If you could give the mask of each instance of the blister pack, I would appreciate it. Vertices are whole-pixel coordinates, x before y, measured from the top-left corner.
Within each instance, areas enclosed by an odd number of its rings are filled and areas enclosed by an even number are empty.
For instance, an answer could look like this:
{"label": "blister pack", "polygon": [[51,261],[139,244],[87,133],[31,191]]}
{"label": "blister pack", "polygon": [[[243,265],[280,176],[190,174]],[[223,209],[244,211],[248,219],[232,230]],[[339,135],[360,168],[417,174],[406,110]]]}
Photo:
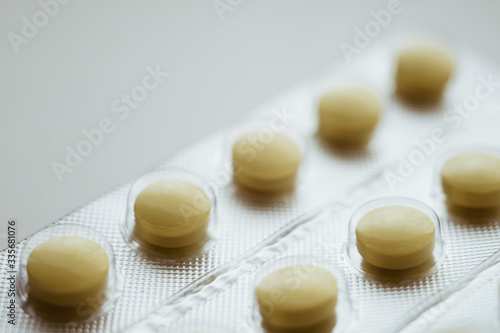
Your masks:
{"label": "blister pack", "polygon": [[[245,117],[160,163],[136,179],[122,185],[71,213],[42,232],[49,233],[59,226],[77,236],[81,228],[91,227],[111,245],[112,267],[116,267],[116,282],[98,302],[99,310],[92,317],[55,322],[34,313],[26,299],[29,287],[26,283],[26,259],[22,259],[17,270],[17,300],[24,310],[17,312],[16,326],[1,322],[2,332],[273,332],[262,324],[265,313],[254,292],[266,275],[290,265],[303,268],[295,276],[308,276],[310,264],[336,276],[335,315],[313,331],[322,332],[436,332],[461,325],[454,318],[463,318],[466,328],[492,333],[498,325],[499,282],[498,277],[498,255],[490,257],[500,249],[500,220],[494,211],[480,217],[475,210],[471,216],[450,207],[441,189],[440,174],[444,161],[464,150],[496,152],[500,137],[498,129],[500,99],[497,68],[449,36],[432,31],[398,26],[386,32],[387,38],[375,40],[349,63],[343,61],[314,75],[307,81],[261,106]],[[356,225],[372,210],[395,205],[409,207],[427,215],[433,230],[433,246],[421,249],[432,258],[416,267],[389,269],[367,264],[361,256]],[[456,70],[440,103],[425,107],[406,104],[394,95],[395,55],[402,44],[422,36],[431,37],[445,43],[453,51]],[[365,148],[341,147],[325,142],[317,133],[318,102],[327,90],[347,84],[362,85],[377,93],[383,101],[383,113],[369,144]],[[302,159],[293,190],[274,195],[243,191],[232,179],[258,187],[263,184],[248,180],[248,175],[233,166],[234,142],[250,130],[256,130],[256,138],[264,142],[271,136],[286,135],[296,142]],[[136,203],[153,182],[166,178],[189,180],[201,193],[186,214],[195,218],[207,207],[211,207],[207,225],[202,224],[187,237],[173,236],[153,231],[147,223],[135,223],[141,219]],[[8,288],[7,250],[1,253],[1,287]],[[182,245],[183,251],[166,251],[156,245],[168,239]],[[15,246],[22,258],[26,258],[33,249],[29,244],[35,236]],[[280,303],[279,299],[265,303],[269,312],[275,312]],[[8,307],[9,299],[2,294],[0,304],[4,309]],[[189,244],[206,234],[194,249]],[[435,307],[447,315],[437,317]],[[490,327],[483,326],[486,313]],[[417,255],[407,260],[421,260]],[[479,292],[458,293],[473,289]]]}
{"label": "blister pack", "polygon": [[413,332],[446,331],[452,330],[470,332],[498,332],[500,328],[499,322],[500,310],[499,301],[500,287],[500,251],[496,253],[479,265],[456,283],[443,291],[420,304],[407,315],[402,322],[397,324],[391,330],[395,332]]}

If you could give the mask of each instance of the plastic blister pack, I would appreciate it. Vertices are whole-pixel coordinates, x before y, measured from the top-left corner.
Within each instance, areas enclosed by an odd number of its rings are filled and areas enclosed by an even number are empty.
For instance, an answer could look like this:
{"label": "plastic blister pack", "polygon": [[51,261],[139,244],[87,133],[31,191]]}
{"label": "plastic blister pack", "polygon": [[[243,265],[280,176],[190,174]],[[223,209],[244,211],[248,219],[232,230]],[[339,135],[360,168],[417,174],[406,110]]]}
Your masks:
{"label": "plastic blister pack", "polygon": [[403,322],[394,327],[392,332],[498,332],[500,328],[500,251],[496,253],[472,270],[458,282],[431,298],[427,299],[405,316]]}
{"label": "plastic blister pack", "polygon": [[[81,225],[69,224],[58,224],[45,229],[29,239],[23,248],[20,258],[20,265],[17,277],[17,298],[23,310],[33,316],[45,321],[64,323],[69,321],[80,322],[88,322],[103,315],[112,309],[114,304],[121,295],[123,287],[123,278],[115,262],[113,248],[104,236],[91,228]],[[94,286],[90,292],[80,291],[84,295],[79,297],[75,305],[60,305],[55,303],[67,302],[69,300],[64,295],[70,291],[51,285],[50,293],[39,286],[34,290],[30,283],[28,263],[34,250],[48,241],[65,237],[76,237],[91,241],[101,247],[106,255],[109,266],[104,284],[97,289]],[[56,269],[60,263],[55,262],[52,266],[45,269],[44,273],[55,274],[52,270]],[[37,280],[40,285],[40,275],[31,277]],[[57,277],[52,275],[52,279]]]}
{"label": "plastic blister pack", "polygon": [[[436,173],[438,161],[462,144],[487,145],[500,141],[497,125],[500,118],[497,108],[500,100],[496,85],[484,86],[486,81],[500,77],[495,67],[450,38],[427,31],[395,33],[373,44],[348,65],[340,64],[315,75],[306,82],[255,110],[247,123],[270,129],[281,116],[284,133],[305,133],[295,136],[304,156],[293,190],[284,195],[272,196],[243,192],[233,182],[231,150],[234,139],[249,126],[236,124],[218,132],[152,168],[150,172],[133,183],[128,182],[56,222],[75,222],[94,228],[105,236],[114,248],[117,265],[125,277],[123,292],[109,312],[97,315],[91,322],[56,325],[23,312],[18,314],[18,326],[1,326],[4,331],[43,332],[106,332],[215,331],[260,332],[254,297],[255,281],[274,263],[280,263],[281,257],[308,258],[315,262],[331,264],[332,271],[343,284],[345,293],[339,304],[334,332],[385,332],[398,323],[400,330],[411,324],[412,316],[422,310],[417,306],[451,286],[500,248],[500,221],[494,217],[483,223],[473,224],[449,211],[439,186]],[[432,216],[438,231],[434,251],[435,264],[425,273],[390,281],[367,275],[349,260],[349,221],[360,206],[374,199],[396,197],[416,199]],[[144,253],[141,240],[134,236],[134,198],[150,183],[170,176],[174,178],[189,179],[205,190],[214,209],[208,232],[210,238],[199,252],[171,259],[171,253]],[[421,108],[404,103],[394,95],[394,52],[401,43],[420,35],[429,35],[448,43],[456,56],[456,72],[440,104]],[[368,146],[361,148],[333,146],[316,135],[318,99],[331,87],[353,82],[370,88],[378,93],[383,102],[383,114]],[[480,100],[476,111],[470,111],[464,116],[453,108],[473,95],[480,84],[490,96]],[[7,306],[8,299],[1,298],[1,306]],[[22,240],[18,246],[21,250],[28,243]],[[3,251],[1,266],[7,254]]]}

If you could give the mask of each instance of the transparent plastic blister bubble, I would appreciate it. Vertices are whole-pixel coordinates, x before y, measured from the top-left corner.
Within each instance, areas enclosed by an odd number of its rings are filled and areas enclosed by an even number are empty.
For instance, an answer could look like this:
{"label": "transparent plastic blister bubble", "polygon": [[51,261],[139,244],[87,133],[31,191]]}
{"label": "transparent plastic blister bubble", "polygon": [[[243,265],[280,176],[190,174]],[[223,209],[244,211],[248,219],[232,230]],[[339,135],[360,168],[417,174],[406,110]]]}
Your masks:
{"label": "transparent plastic blister bubble", "polygon": [[[125,241],[131,248],[147,258],[166,262],[173,261],[181,261],[191,257],[200,256],[214,246],[217,240],[217,205],[215,193],[207,181],[191,172],[178,168],[164,168],[147,173],[136,179],[131,187],[127,200],[127,211],[125,219],[121,226],[121,231]],[[182,193],[185,197],[168,210],[156,211],[152,204],[147,206],[141,212],[144,216],[138,217],[136,204],[138,196],[153,187],[155,192],[149,195],[164,196],[158,199],[161,203],[175,195],[180,196]],[[158,226],[150,233],[152,223],[161,223],[167,213],[170,218],[174,217],[179,219],[175,226],[177,230],[182,229],[177,234],[163,234]],[[182,231],[183,226],[190,226],[197,223],[193,220],[208,208],[208,215],[196,230]]]}
{"label": "transparent plastic blister bubble", "polygon": [[[264,114],[259,113],[243,120],[241,124],[225,129],[222,149],[224,153],[221,163],[221,170],[228,165],[232,166],[226,176],[229,186],[228,190],[243,201],[267,203],[289,200],[302,188],[301,184],[307,182],[308,169],[309,137],[298,128],[292,121],[297,115],[285,107],[267,110]],[[287,172],[282,174],[262,174],[262,170],[249,169],[246,164],[257,159],[260,154],[271,147],[276,142],[280,144],[290,144],[294,147],[287,147],[292,151],[296,149],[299,153],[299,163],[294,173],[282,160],[282,169],[286,168]],[[277,161],[261,161],[269,164]],[[247,176],[251,173],[252,177]],[[273,156],[267,156],[268,159]]]}
{"label": "transparent plastic blister bubble", "polygon": [[[444,259],[445,255],[444,243],[441,237],[441,226],[440,219],[432,208],[426,204],[415,199],[402,197],[383,197],[369,201],[358,207],[349,220],[348,237],[345,248],[345,256],[352,269],[362,276],[381,281],[401,282],[409,280],[416,280],[436,271]],[[357,238],[357,229],[361,219],[366,218],[370,213],[379,216],[384,216],[384,209],[390,210],[387,214],[398,215],[407,222],[416,214],[423,214],[409,227],[401,230],[396,242],[387,238],[387,230],[381,230],[382,234],[377,236],[365,235],[378,244],[382,243],[382,247],[378,247],[381,251],[373,253],[375,247],[366,245]],[[432,240],[425,242],[420,241],[425,234],[412,235],[408,230],[415,231],[417,225],[422,225],[421,220],[424,216],[432,227]],[[424,243],[418,248],[404,249],[407,243]],[[386,247],[399,252],[394,254],[384,251]],[[371,222],[376,226],[380,226],[380,220]],[[369,230],[373,233],[377,231],[372,225]],[[431,231],[425,231],[430,235]]]}
{"label": "transparent plastic blister bubble", "polygon": [[[108,239],[115,251],[117,265],[124,275],[124,287],[112,310],[90,322],[61,327],[45,321],[34,320],[22,311],[18,312],[18,324],[13,326],[1,321],[0,330],[8,332],[119,332],[199,331],[205,327],[195,324],[209,322],[240,332],[256,332],[248,322],[254,312],[254,287],[260,268],[284,256],[313,256],[332,264],[343,272],[355,314],[345,332],[384,332],[404,314],[419,312],[416,305],[455,283],[499,248],[500,222],[496,218],[480,224],[464,223],[448,211],[442,196],[436,195],[435,168],[438,159],[463,144],[488,145],[500,141],[498,107],[500,100],[495,83],[500,74],[497,68],[446,35],[418,29],[414,31],[395,25],[387,29],[386,36],[375,41],[350,63],[342,61],[313,75],[305,82],[255,109],[250,116],[221,130],[154,166],[143,179],[174,167],[183,168],[185,175],[200,175],[202,187],[211,198],[216,198],[217,217],[209,231],[211,238],[198,253],[173,259],[144,252],[140,240],[132,238],[135,219],[133,208],[135,198],[143,188],[140,177],[138,182],[128,182],[71,213],[56,223],[75,222],[94,228]],[[389,196],[406,196],[432,207],[441,222],[441,239],[446,246],[444,256],[438,255],[436,268],[418,278],[397,283],[378,280],[359,273],[346,258],[344,250],[349,236],[348,222],[358,207],[371,200]],[[239,193],[233,181],[233,169],[230,152],[235,135],[249,124],[267,124],[279,111],[292,114],[286,133],[298,133],[298,144],[304,138],[306,152],[293,191],[277,199]],[[417,36],[430,36],[447,44],[456,56],[456,71],[441,102],[424,108],[401,101],[394,93],[394,64],[398,46]],[[384,104],[383,114],[367,147],[340,147],[324,141],[317,135],[318,101],[324,92],[347,83],[365,86],[376,92]],[[477,99],[479,104],[473,111],[468,104],[480,85],[483,92],[489,92],[488,98]],[[0,287],[7,287],[6,265],[7,251],[2,251]],[[0,299],[0,306],[7,307],[9,300],[4,294]],[[27,244],[26,240],[19,243],[19,250]]]}
{"label": "transparent plastic blister bubble", "polygon": [[[152,328],[167,330],[173,322],[181,325],[197,318],[209,318],[224,314],[226,322],[236,325],[245,321],[254,309],[254,292],[255,280],[262,265],[281,256],[298,255],[309,255],[318,256],[323,260],[330,260],[344,271],[353,302],[356,306],[356,316],[348,332],[388,332],[392,323],[398,322],[405,314],[417,311],[417,304],[432,298],[447,286],[452,285],[480,264],[499,248],[500,230],[499,220],[477,228],[459,223],[448,216],[444,202],[437,202],[432,200],[433,173],[435,160],[441,156],[437,150],[425,166],[416,174],[409,178],[396,189],[392,189],[386,177],[386,172],[379,172],[343,194],[323,208],[304,215],[274,237],[269,239],[257,253],[234,262],[232,266],[216,272],[209,277],[210,283],[205,287],[201,281],[195,288],[196,292],[175,303],[166,305],[154,312],[144,320],[132,326],[127,332],[153,332]],[[412,195],[420,200],[434,204],[442,223],[442,239],[447,244],[445,255],[439,254],[442,263],[436,265],[436,270],[415,279],[407,279],[403,281],[386,281],[367,276],[354,269],[345,254],[345,246],[348,240],[349,228],[348,222],[361,204],[377,198],[384,197],[390,194]],[[245,323],[239,325],[239,331],[259,332],[254,326]],[[475,130],[460,134],[477,138]],[[397,168],[399,162],[389,166],[388,169]],[[445,145],[439,149],[446,152],[449,148]],[[417,207],[427,207],[419,201]],[[476,127],[477,130],[484,132],[484,128]],[[433,215],[432,209],[427,213]],[[494,135],[490,131],[487,136]]]}
{"label": "transparent plastic blister bubble", "polygon": [[[47,227],[29,239],[23,249],[20,256],[20,265],[16,281],[17,298],[23,310],[31,316],[31,320],[47,321],[60,323],[60,328],[80,322],[90,322],[112,310],[114,305],[122,293],[123,281],[120,271],[116,264],[114,252],[112,246],[103,235],[91,228],[82,225],[70,223],[64,223]],[[60,263],[54,262],[43,272],[36,270],[37,275],[31,278],[28,272],[29,260],[33,251],[48,241],[67,237],[79,237],[98,245],[103,249],[109,263],[106,278],[103,285],[88,291],[83,288],[72,297],[70,291],[48,283],[41,275],[52,274],[54,279],[56,274],[67,274],[58,271]],[[58,302],[69,302],[78,302],[71,305],[59,305]],[[33,285],[30,283],[31,279],[36,280],[37,288],[33,291]],[[58,260],[55,258],[46,258],[50,260]],[[54,253],[46,250],[47,254]],[[81,249],[82,253],[88,249]],[[37,260],[40,260],[38,255]],[[67,270],[74,271],[74,269]]]}
{"label": "transparent plastic blister bubble", "polygon": [[[500,198],[500,165],[500,148],[492,144],[463,144],[451,148],[442,155],[435,164],[435,179],[433,193],[435,200],[446,203],[448,213],[458,219],[462,219],[464,223],[485,223],[500,218],[500,208],[497,203]],[[471,174],[475,174],[478,179],[470,179]],[[452,175],[456,179],[449,179]],[[470,180],[465,181],[465,177]]]}
{"label": "transparent plastic blister bubble", "polygon": [[[352,325],[356,316],[356,309],[350,297],[348,287],[342,270],[336,266],[333,261],[322,259],[318,256],[302,256],[298,255],[285,257],[275,260],[271,260],[258,269],[253,286],[255,291],[259,288],[259,284],[267,277],[278,272],[279,276],[273,288],[259,299],[255,293],[253,300],[252,310],[247,319],[248,327],[257,332],[267,333],[290,332],[345,332]],[[311,284],[308,280],[313,277],[329,275],[334,277],[336,285],[324,290],[311,290]],[[300,298],[302,304],[304,297],[309,297],[310,304],[303,308],[290,308],[290,298]],[[318,301],[312,297],[326,296]],[[286,270],[286,273],[279,274],[279,270]],[[321,288],[321,285],[313,285],[317,288]],[[295,292],[299,292],[301,296],[296,296]],[[334,301],[333,309],[329,308]],[[305,285],[305,290],[300,289]],[[276,320],[279,324],[275,324]]]}

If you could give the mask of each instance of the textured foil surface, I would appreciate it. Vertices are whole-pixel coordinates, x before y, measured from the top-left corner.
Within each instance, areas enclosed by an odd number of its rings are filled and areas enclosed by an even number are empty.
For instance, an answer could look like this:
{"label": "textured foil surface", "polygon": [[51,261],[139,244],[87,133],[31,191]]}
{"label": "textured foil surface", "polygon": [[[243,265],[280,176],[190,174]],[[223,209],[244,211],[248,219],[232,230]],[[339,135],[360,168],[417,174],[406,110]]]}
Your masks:
{"label": "textured foil surface", "polygon": [[425,300],[409,313],[403,319],[391,332],[439,332],[452,329],[474,332],[500,332],[500,250],[471,271],[459,281],[435,296]]}
{"label": "textured foil surface", "polygon": [[[169,331],[174,327],[187,327],[198,320],[213,320],[229,324],[236,332],[255,332],[251,323],[255,277],[261,265],[280,256],[299,255],[310,255],[332,261],[344,269],[356,312],[353,325],[344,332],[399,332],[404,328],[410,332],[439,332],[437,323],[434,331],[434,321],[440,317],[427,319],[428,327],[416,331],[411,330],[412,316],[418,314],[423,306],[436,298],[447,297],[446,289],[457,285],[470,273],[479,274],[476,268],[500,249],[500,220],[496,219],[481,224],[466,223],[449,212],[442,198],[435,194],[435,164],[444,153],[458,145],[483,144],[500,139],[496,125],[489,116],[497,117],[494,107],[490,114],[476,119],[468,127],[451,134],[449,142],[438,149],[411,177],[394,189],[389,186],[382,171],[318,209],[298,219],[274,239],[268,241],[257,254],[248,257],[246,261],[237,262],[230,268],[214,274],[208,285],[199,287],[195,293],[182,298],[176,303],[165,305],[131,327],[127,332],[148,332]],[[430,205],[436,210],[441,220],[441,230],[445,245],[446,256],[435,272],[421,279],[400,283],[380,282],[361,276],[350,265],[345,258],[344,247],[347,240],[347,223],[351,214],[360,204],[375,198],[395,195],[416,198]],[[467,318],[459,313],[443,326],[452,328],[456,326],[456,318],[467,324],[477,322],[484,328],[483,317],[489,316],[489,322],[495,324],[494,313],[498,313],[499,287],[493,280],[490,284],[490,295],[483,300],[480,296],[489,292],[474,294],[475,302],[465,303],[469,312]],[[490,329],[479,332],[495,332]],[[475,317],[475,312],[483,315]],[[491,267],[493,261],[485,266]]]}
{"label": "textured foil surface", "polygon": [[[55,223],[72,222],[89,226],[101,232],[113,245],[118,266],[124,277],[124,291],[113,309],[102,317],[87,323],[74,322],[63,324],[48,323],[19,311],[16,326],[8,325],[6,320],[0,321],[0,332],[139,332],[184,331],[200,323],[209,322],[227,327],[229,331],[251,331],[254,277],[261,265],[280,256],[309,254],[333,261],[344,270],[356,311],[350,332],[385,332],[401,318],[407,318],[409,326],[411,314],[420,311],[417,305],[455,284],[464,276],[500,248],[500,224],[498,220],[478,225],[457,222],[447,209],[435,188],[435,164],[439,157],[454,146],[466,144],[499,144],[500,92],[495,91],[466,117],[460,116],[460,123],[447,121],[446,115],[469,96],[473,96],[478,85],[490,76],[495,80],[500,78],[500,72],[491,64],[450,38],[427,31],[406,32],[395,29],[388,37],[375,41],[351,63],[342,62],[315,74],[307,81],[252,111],[242,122],[269,121],[279,114],[292,114],[286,124],[290,130],[302,133],[308,142],[306,157],[300,171],[295,191],[280,198],[261,198],[242,193],[231,183],[231,164],[227,139],[240,123],[232,124],[156,165],[153,169],[168,166],[177,166],[197,173],[213,185],[217,197],[218,225],[217,239],[212,247],[201,255],[167,264],[142,257],[127,246],[119,230],[125,218],[128,191],[132,183],[127,182],[71,213]],[[347,222],[354,209],[365,201],[385,195],[404,195],[424,201],[436,210],[441,219],[443,236],[446,246],[446,257],[433,274],[414,282],[390,284],[369,280],[355,272],[346,260],[343,251],[347,237]],[[441,104],[427,109],[408,106],[393,96],[393,68],[395,51],[400,43],[419,35],[431,34],[451,45],[456,55],[457,71]],[[321,141],[316,135],[316,102],[323,92],[333,86],[351,82],[360,83],[377,91],[385,101],[384,114],[369,146],[364,149],[339,149]],[[446,139],[436,145],[434,150],[400,182],[393,184],[387,180],[387,171],[397,174],[401,165],[437,129],[441,129]],[[5,250],[0,255],[0,288],[7,290],[7,254]],[[5,310],[9,300],[4,292],[0,297],[0,306]],[[17,247],[21,251],[25,241],[21,241]]]}

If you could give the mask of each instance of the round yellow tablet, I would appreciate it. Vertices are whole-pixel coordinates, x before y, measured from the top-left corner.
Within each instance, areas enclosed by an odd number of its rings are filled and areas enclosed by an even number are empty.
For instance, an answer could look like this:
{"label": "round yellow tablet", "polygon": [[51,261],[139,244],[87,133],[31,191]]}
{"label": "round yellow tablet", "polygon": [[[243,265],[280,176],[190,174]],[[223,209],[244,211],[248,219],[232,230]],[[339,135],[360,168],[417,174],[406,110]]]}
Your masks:
{"label": "round yellow tablet", "polygon": [[234,180],[236,184],[246,189],[259,192],[281,192],[293,188],[298,170],[301,160],[301,151],[298,145],[289,137],[280,133],[269,131],[262,130],[249,133],[239,138],[235,143],[232,150],[232,154],[234,171]]}
{"label": "round yellow tablet", "polygon": [[165,248],[178,248],[202,242],[208,238],[207,231],[211,207],[210,199],[200,187],[190,182],[178,179],[164,179],[156,182],[148,186],[137,196],[134,206],[136,229],[139,235],[148,243]]}
{"label": "round yellow tablet", "polygon": [[417,266],[423,263],[432,257],[434,247],[435,229],[433,221],[425,214],[417,209],[406,206],[393,205],[395,206],[386,206],[375,209],[363,216],[359,221],[355,230],[357,241],[356,245],[361,256],[369,263],[380,268],[391,269],[405,269]]}
{"label": "round yellow tablet", "polygon": [[453,72],[454,65],[452,57],[449,51],[444,47],[434,42],[427,42],[416,43],[407,47],[400,52],[398,60],[396,77],[397,93],[404,98],[412,102],[435,102],[440,99]]}
{"label": "round yellow tablet", "polygon": [[321,136],[326,139],[339,144],[356,145],[366,144],[369,140],[380,118],[382,111],[382,102],[375,94],[365,89],[353,87],[343,87],[331,91],[325,94],[321,99],[319,105],[319,127],[318,131]]}
{"label": "round yellow tablet", "polygon": [[86,238],[74,236],[62,236],[47,240],[36,247],[29,256],[27,266],[29,289],[30,296],[52,305],[68,307],[75,307],[101,295],[106,290],[110,262],[106,251],[98,244]]}
{"label": "round yellow tablet", "polygon": [[441,177],[443,190],[450,203],[459,206],[470,208],[486,208],[500,205],[500,158],[484,153],[466,153],[454,157],[445,162],[441,171]]}
{"label": "round yellow tablet", "polygon": [[334,313],[338,298],[338,290],[336,278],[328,270],[312,265],[297,265],[283,268],[273,272],[262,279],[256,287],[256,299],[265,325],[273,326],[279,328],[295,328],[312,326],[331,317]]}

